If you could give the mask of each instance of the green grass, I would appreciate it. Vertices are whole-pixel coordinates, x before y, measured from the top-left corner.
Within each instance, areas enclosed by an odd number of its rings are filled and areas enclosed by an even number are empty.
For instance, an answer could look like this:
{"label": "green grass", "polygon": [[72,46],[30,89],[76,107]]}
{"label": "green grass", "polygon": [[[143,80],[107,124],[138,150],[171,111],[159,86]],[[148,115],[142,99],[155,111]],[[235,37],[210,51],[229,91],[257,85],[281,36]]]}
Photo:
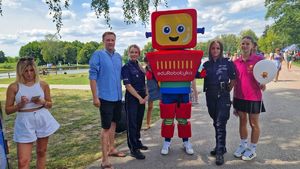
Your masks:
{"label": "green grass", "polygon": [[[79,74],[55,74],[41,75],[40,78],[50,84],[57,84],[74,85],[85,85],[89,84],[88,73],[83,73]],[[6,78],[4,79],[0,79],[0,84],[9,84],[15,81],[15,78]]]}
{"label": "green grass", "polygon": [[298,67],[300,67],[300,60],[297,61],[293,62],[292,61],[292,65],[294,65]]}
{"label": "green grass", "polygon": [[[52,114],[61,125],[60,129],[53,135],[52,135],[49,140],[47,162],[47,169],[80,169],[84,168],[100,158],[101,158],[99,137],[100,125],[100,119],[99,110],[92,105],[91,91],[83,91],[65,90],[53,89],[51,93],[53,101],[53,108],[49,110]],[[9,142],[10,160],[12,168],[16,168],[17,164],[16,144],[13,141],[13,127],[16,114],[13,114],[8,116],[4,116],[5,122],[5,130],[6,136]],[[159,112],[158,102],[154,102],[154,109],[152,113],[152,123],[160,119]],[[126,133],[116,135],[116,144],[119,145],[126,141]],[[6,89],[0,87],[0,100],[4,108],[5,103],[5,95]],[[35,150],[33,150],[32,157],[31,168],[35,168],[35,161],[36,159]],[[146,111],[145,116],[146,118]]]}

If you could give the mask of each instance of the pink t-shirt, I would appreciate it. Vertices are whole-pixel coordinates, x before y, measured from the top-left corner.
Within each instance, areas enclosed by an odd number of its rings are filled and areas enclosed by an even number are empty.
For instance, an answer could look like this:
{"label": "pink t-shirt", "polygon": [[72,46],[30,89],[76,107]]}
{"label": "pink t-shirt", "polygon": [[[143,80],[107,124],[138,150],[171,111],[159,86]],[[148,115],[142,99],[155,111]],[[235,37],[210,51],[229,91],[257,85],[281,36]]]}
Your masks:
{"label": "pink t-shirt", "polygon": [[236,69],[236,84],[234,88],[234,97],[238,99],[240,99],[252,101],[261,101],[262,97],[261,88],[260,90],[259,84],[255,79],[253,73],[253,69],[255,64],[259,61],[263,59],[262,57],[255,55],[257,54],[252,54],[248,59],[247,61],[243,61],[241,56],[236,60],[234,62]]}

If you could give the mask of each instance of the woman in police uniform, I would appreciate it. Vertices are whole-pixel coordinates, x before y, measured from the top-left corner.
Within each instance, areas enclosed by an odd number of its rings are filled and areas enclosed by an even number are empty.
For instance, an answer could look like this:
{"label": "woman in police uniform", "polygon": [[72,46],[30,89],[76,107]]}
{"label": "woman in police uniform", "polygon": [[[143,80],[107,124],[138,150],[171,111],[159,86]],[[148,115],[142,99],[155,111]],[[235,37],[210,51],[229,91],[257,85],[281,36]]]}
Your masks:
{"label": "woman in police uniform", "polygon": [[131,155],[137,159],[145,159],[145,155],[139,151],[141,150],[146,150],[149,148],[146,146],[144,146],[140,140],[140,132],[144,115],[145,108],[145,104],[148,99],[148,95],[146,93],[145,76],[145,72],[137,60],[140,55],[140,48],[136,45],[131,45],[128,49],[128,54],[130,58],[129,62],[122,67],[122,75],[123,83],[126,87],[125,100],[125,105],[127,120],[127,140]]}
{"label": "woman in police uniform", "polygon": [[221,166],[224,162],[223,154],[226,153],[226,128],[227,120],[229,119],[231,103],[230,98],[230,92],[234,86],[235,80],[235,69],[233,63],[227,58],[223,58],[223,46],[221,42],[217,40],[210,43],[209,50],[209,60],[204,63],[203,67],[206,72],[206,76],[204,79],[204,92],[206,92],[206,99],[208,110],[210,116],[213,120],[213,124],[215,131],[216,147],[211,151],[211,155],[216,156],[216,164]]}

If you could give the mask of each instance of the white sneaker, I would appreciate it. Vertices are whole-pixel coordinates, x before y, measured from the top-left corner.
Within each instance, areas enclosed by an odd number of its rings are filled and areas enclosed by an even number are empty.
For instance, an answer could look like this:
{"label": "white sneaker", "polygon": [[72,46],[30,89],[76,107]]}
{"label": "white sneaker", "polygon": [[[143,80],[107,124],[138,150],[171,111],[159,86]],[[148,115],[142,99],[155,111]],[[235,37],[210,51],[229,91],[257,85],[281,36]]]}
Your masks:
{"label": "white sneaker", "polygon": [[171,143],[167,141],[164,141],[163,144],[163,146],[161,150],[161,154],[163,155],[167,155],[169,152],[170,147]]}
{"label": "white sneaker", "polygon": [[194,149],[193,151],[192,145],[189,141],[185,141],[184,143],[183,141],[183,145],[185,149],[185,152],[190,155],[193,155],[194,153]]}
{"label": "white sneaker", "polygon": [[245,147],[241,145],[239,145],[239,146],[234,153],[234,156],[238,158],[242,157],[243,153],[245,153],[245,152],[247,148],[248,147]]}
{"label": "white sneaker", "polygon": [[250,149],[247,149],[243,155],[242,158],[242,160],[248,161],[251,160],[256,157],[256,153]]}

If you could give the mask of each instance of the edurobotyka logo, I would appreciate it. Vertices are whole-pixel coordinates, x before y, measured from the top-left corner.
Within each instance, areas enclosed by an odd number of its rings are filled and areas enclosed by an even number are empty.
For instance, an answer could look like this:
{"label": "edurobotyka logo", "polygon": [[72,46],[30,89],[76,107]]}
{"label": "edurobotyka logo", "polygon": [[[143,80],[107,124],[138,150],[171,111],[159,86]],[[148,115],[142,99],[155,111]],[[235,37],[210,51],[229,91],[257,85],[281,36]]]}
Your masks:
{"label": "edurobotyka logo", "polygon": [[193,74],[191,71],[160,71],[162,72],[158,72],[157,75],[160,76],[179,76],[177,75],[185,76],[189,76]]}

